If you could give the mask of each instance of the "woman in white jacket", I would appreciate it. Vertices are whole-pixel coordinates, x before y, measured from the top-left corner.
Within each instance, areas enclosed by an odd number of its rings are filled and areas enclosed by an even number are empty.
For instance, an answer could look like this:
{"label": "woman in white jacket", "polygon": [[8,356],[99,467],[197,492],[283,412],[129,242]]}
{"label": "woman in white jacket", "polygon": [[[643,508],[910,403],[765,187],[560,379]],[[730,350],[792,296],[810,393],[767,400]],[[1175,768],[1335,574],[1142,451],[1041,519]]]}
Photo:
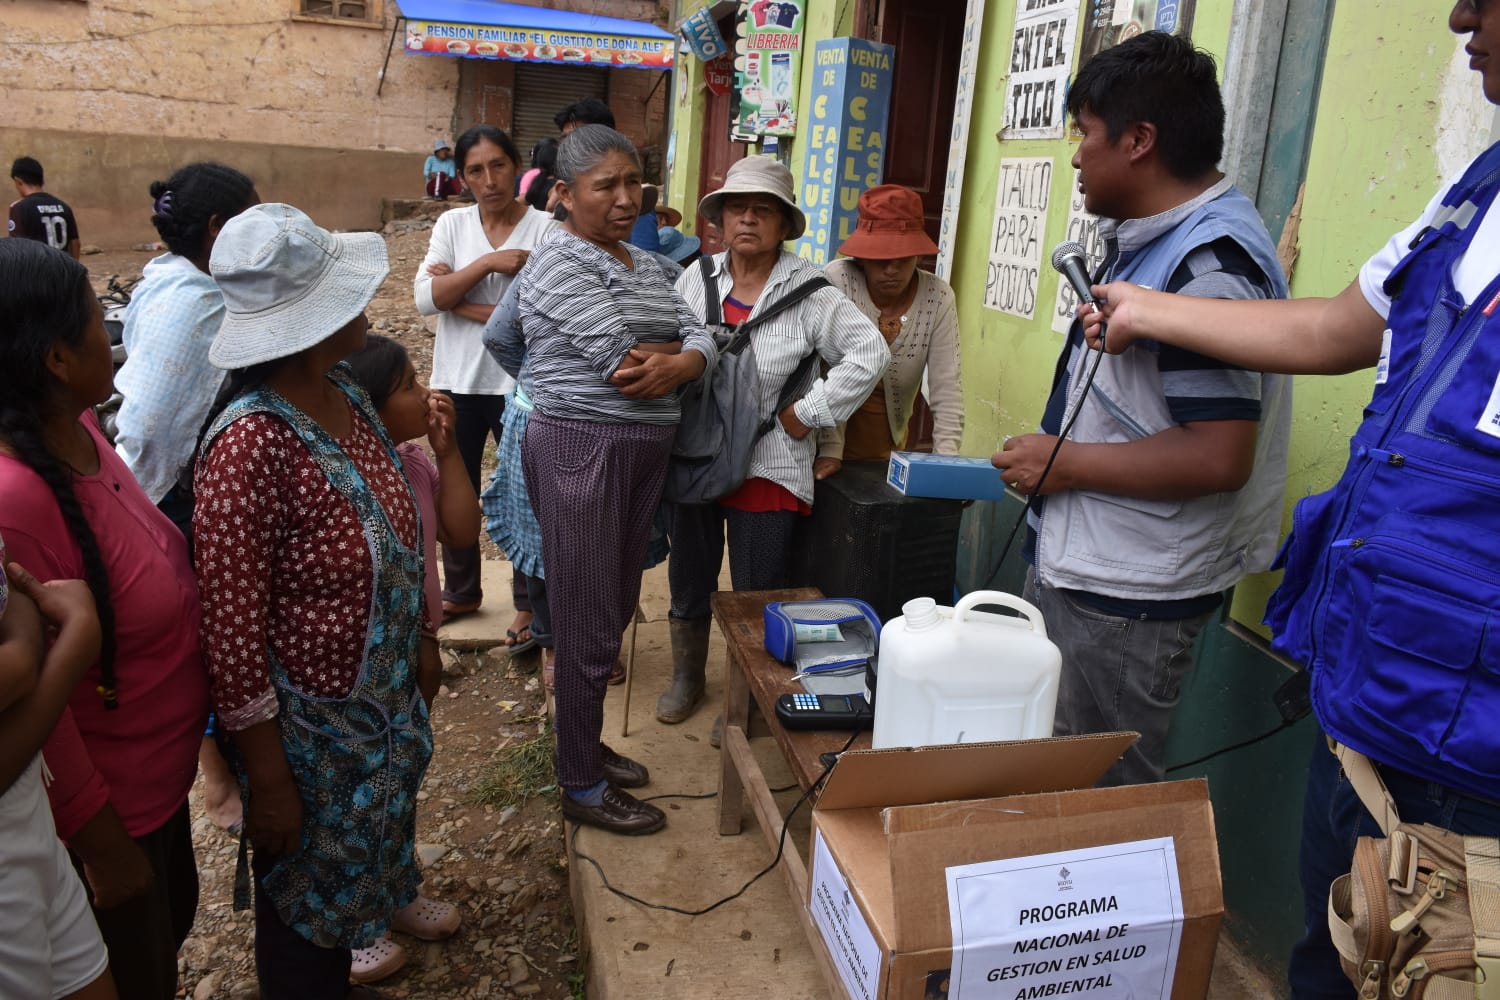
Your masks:
{"label": "woman in white jacket", "polygon": [[[417,307],[424,316],[438,316],[430,385],[453,398],[456,416],[456,442],[477,494],[481,462],[487,437],[500,441],[503,404],[516,385],[483,346],[481,336],[492,311],[543,235],[555,224],[550,216],[515,200],[514,191],[521,158],[508,134],[493,126],[481,124],[466,131],[455,144],[457,168],[476,203],[444,213],[435,223],[426,257],[417,273],[414,290]],[[443,610],[445,618],[478,610],[482,600],[478,545],[460,550],[444,548]],[[518,615],[508,632],[513,653],[531,648],[531,609],[523,578],[513,578],[512,592]]]}

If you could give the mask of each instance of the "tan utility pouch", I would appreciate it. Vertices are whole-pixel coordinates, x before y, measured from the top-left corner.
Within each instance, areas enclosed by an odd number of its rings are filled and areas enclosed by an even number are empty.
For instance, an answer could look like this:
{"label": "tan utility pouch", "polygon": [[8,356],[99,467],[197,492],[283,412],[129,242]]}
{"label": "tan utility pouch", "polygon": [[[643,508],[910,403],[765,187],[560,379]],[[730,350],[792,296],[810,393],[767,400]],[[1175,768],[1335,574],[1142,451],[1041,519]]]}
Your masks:
{"label": "tan utility pouch", "polygon": [[1500,839],[1488,837],[1465,836],[1431,825],[1402,823],[1379,772],[1367,757],[1341,744],[1332,747],[1361,801],[1377,820],[1385,837],[1360,837],[1355,849],[1353,870],[1333,883],[1329,900],[1329,927],[1344,970],[1357,987],[1361,1000],[1408,998],[1430,1000],[1500,1000]]}

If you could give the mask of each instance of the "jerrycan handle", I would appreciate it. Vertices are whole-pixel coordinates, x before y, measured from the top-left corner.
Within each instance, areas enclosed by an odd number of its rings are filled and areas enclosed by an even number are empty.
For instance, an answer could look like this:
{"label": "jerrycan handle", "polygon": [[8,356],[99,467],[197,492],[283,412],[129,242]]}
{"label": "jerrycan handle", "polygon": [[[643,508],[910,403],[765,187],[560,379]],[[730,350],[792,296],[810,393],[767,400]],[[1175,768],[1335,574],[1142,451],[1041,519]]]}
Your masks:
{"label": "jerrycan handle", "polygon": [[1043,637],[1047,635],[1045,624],[1040,610],[1028,602],[1016,596],[1003,592],[988,590],[974,591],[963,597],[954,608],[954,623],[962,622],[969,611],[977,607],[993,605],[1008,608],[1019,612],[1026,625],[1034,632]]}

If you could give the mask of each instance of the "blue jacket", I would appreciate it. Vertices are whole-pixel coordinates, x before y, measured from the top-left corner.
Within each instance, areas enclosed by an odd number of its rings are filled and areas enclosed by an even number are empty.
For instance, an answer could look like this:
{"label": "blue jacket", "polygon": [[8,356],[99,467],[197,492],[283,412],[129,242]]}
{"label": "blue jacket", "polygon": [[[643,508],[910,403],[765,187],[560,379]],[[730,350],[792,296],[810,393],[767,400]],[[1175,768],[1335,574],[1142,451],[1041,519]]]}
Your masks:
{"label": "blue jacket", "polygon": [[1451,280],[1452,265],[1467,251],[1484,211],[1500,189],[1499,144],[1480,156],[1445,196],[1434,224],[1418,235],[1385,284],[1392,301],[1377,387],[1351,445],[1349,464],[1333,489],[1300,502],[1281,559],[1287,572],[1266,613],[1279,649],[1309,666],[1316,717],[1329,734],[1372,758],[1448,787],[1487,798],[1500,798],[1500,515],[1500,327],[1500,276],[1466,309]]}

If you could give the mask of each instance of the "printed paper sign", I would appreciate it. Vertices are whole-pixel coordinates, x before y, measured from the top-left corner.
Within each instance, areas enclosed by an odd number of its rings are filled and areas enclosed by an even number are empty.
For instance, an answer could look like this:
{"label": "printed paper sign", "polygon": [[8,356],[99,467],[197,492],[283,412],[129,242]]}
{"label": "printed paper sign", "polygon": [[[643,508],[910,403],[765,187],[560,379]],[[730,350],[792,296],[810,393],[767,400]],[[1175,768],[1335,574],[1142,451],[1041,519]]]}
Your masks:
{"label": "printed paper sign", "polygon": [[1078,61],[1080,70],[1096,53],[1150,29],[1191,37],[1196,0],[1083,0],[1083,39]]}
{"label": "printed paper sign", "polygon": [[1020,0],[1016,6],[1016,17],[1011,46],[1009,73],[1006,80],[1006,99],[1001,139],[1062,137],[1066,116],[1066,92],[1072,64],[1080,0]]}
{"label": "printed paper sign", "polygon": [[848,995],[856,1000],[875,1000],[881,972],[882,951],[849,890],[846,882],[824,841],[820,830],[815,833],[811,881],[811,912]]}
{"label": "printed paper sign", "polygon": [[[1064,240],[1076,242],[1083,246],[1087,263],[1087,270],[1091,276],[1106,254],[1103,239],[1099,231],[1099,218],[1085,211],[1083,194],[1078,190],[1078,172],[1074,170]],[[1066,335],[1076,314],[1078,298],[1067,280],[1060,275],[1051,326],[1055,332]]]}
{"label": "printed paper sign", "polygon": [[1042,243],[1050,197],[1053,161],[1045,157],[1005,158],[1000,161],[994,225],[992,231],[984,306],[1029,319],[1034,319],[1043,248]]}
{"label": "printed paper sign", "polygon": [[797,132],[799,106],[797,96],[805,15],[804,0],[742,0],[744,44],[736,58],[738,105],[737,131],[759,135],[792,136]]}
{"label": "printed paper sign", "polygon": [[1166,1000],[1170,997],[1182,930],[1183,914],[1174,845],[1171,837],[951,867],[946,879],[954,950],[949,1000],[1067,995],[1100,1000]]}
{"label": "printed paper sign", "polygon": [[815,77],[809,103],[810,115],[804,120],[803,169],[799,203],[808,217],[807,231],[795,246],[795,253],[821,266],[835,255],[836,247],[851,235],[857,220],[857,201],[862,192],[881,183],[895,52],[894,46],[855,38],[836,38],[817,41],[814,52]]}

